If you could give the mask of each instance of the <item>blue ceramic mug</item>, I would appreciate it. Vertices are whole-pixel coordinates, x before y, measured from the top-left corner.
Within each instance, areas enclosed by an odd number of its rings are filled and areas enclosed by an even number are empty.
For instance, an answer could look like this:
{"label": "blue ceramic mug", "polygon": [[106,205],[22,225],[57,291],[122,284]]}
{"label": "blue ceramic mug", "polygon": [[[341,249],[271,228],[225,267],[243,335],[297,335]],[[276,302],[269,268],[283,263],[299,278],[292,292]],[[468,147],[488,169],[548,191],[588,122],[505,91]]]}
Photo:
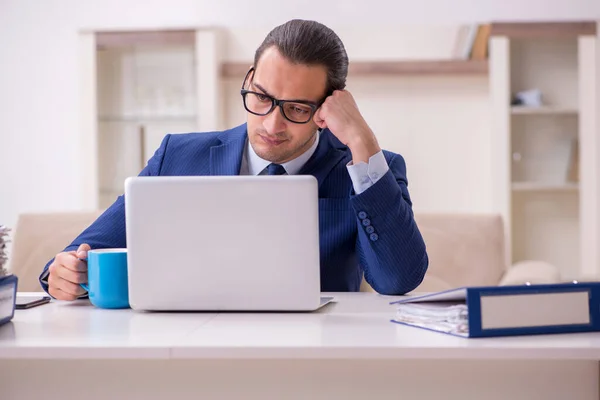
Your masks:
{"label": "blue ceramic mug", "polygon": [[88,284],[80,284],[88,293],[89,298],[92,304],[97,307],[110,309],[129,308],[127,257],[127,249],[99,249],[89,250],[87,255],[88,279]]}

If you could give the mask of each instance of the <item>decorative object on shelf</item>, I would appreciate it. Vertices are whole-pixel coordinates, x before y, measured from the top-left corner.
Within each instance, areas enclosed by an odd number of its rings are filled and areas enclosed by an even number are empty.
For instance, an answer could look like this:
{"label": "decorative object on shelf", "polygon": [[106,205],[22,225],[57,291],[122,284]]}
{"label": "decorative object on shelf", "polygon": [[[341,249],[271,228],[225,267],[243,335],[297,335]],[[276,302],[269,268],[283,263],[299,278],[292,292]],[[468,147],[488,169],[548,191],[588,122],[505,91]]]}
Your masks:
{"label": "decorative object on shelf", "polygon": [[511,101],[511,105],[516,106],[541,107],[542,105],[542,95],[541,90],[537,89],[531,89],[529,90],[521,91],[516,94]]}

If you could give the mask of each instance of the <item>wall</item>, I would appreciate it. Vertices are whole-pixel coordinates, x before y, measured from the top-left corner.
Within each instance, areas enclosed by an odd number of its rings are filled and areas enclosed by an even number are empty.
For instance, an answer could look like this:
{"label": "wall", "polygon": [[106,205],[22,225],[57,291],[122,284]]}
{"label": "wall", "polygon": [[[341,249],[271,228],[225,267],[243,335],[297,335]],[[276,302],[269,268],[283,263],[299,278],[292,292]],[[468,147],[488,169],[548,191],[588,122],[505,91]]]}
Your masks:
{"label": "wall", "polygon": [[[466,0],[449,2],[442,0],[414,2],[404,1],[385,2],[309,1],[275,4],[264,0],[216,2],[205,0],[135,0],[124,2],[117,0],[48,0],[41,2],[30,0],[1,0],[0,5],[0,47],[2,51],[0,73],[0,222],[13,226],[19,212],[80,209],[84,201],[78,186],[78,163],[87,155],[80,152],[77,115],[78,87],[77,31],[84,29],[187,27],[209,25],[223,26],[234,31],[228,52],[231,59],[249,55],[266,29],[289,18],[300,17],[317,19],[346,34],[349,52],[367,57],[378,57],[393,48],[394,56],[438,54],[437,41],[430,42],[421,35],[402,35],[406,28],[394,28],[401,24],[437,24],[446,25],[475,20],[587,19],[600,14],[600,2],[589,0],[484,1]],[[351,87],[362,100],[360,105],[384,144],[403,153],[408,161],[411,187],[421,209],[434,210],[484,210],[490,207],[489,174],[485,153],[488,149],[489,125],[483,101],[487,89],[485,81],[399,79],[392,82],[351,82]],[[406,97],[395,99],[393,104],[381,105],[393,90],[406,93]],[[394,127],[385,120],[401,106],[404,110]],[[432,103],[426,95],[434,91],[437,99]],[[435,164],[441,155],[449,162]],[[363,36],[377,41],[360,42]],[[230,113],[233,122],[235,110],[232,105]],[[462,150],[460,158],[453,155]]]}

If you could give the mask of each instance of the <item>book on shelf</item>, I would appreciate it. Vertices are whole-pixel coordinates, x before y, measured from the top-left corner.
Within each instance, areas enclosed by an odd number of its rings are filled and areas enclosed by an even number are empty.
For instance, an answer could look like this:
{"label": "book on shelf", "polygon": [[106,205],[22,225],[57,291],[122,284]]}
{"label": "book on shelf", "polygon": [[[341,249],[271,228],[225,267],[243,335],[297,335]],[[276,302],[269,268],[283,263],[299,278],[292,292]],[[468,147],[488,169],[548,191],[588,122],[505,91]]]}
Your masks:
{"label": "book on shelf", "polygon": [[578,282],[571,283],[544,284],[528,285],[463,287],[445,291],[414,296],[410,296],[391,302],[397,310],[391,322],[466,338],[564,333],[579,332],[600,331],[600,282]]}
{"label": "book on shelf", "polygon": [[478,24],[474,23],[459,27],[456,38],[452,54],[454,58],[466,60],[484,60],[488,59],[489,53],[489,41],[491,29],[491,24]]}
{"label": "book on shelf", "polygon": [[478,26],[477,32],[472,48],[470,55],[470,59],[475,60],[487,60],[489,53],[489,44],[491,29],[491,24],[483,24]]}

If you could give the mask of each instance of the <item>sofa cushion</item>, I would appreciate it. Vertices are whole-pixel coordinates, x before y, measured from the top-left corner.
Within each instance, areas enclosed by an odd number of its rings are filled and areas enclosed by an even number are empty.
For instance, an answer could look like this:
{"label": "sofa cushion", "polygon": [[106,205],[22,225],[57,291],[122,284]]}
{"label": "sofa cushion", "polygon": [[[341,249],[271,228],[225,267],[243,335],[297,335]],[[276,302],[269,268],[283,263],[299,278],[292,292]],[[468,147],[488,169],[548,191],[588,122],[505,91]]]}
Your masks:
{"label": "sofa cushion", "polygon": [[415,213],[415,219],[425,241],[429,258],[429,266],[426,278],[415,291],[434,291],[469,285],[497,285],[501,279],[507,267],[506,259],[503,222],[500,215],[490,214],[423,214]]}

